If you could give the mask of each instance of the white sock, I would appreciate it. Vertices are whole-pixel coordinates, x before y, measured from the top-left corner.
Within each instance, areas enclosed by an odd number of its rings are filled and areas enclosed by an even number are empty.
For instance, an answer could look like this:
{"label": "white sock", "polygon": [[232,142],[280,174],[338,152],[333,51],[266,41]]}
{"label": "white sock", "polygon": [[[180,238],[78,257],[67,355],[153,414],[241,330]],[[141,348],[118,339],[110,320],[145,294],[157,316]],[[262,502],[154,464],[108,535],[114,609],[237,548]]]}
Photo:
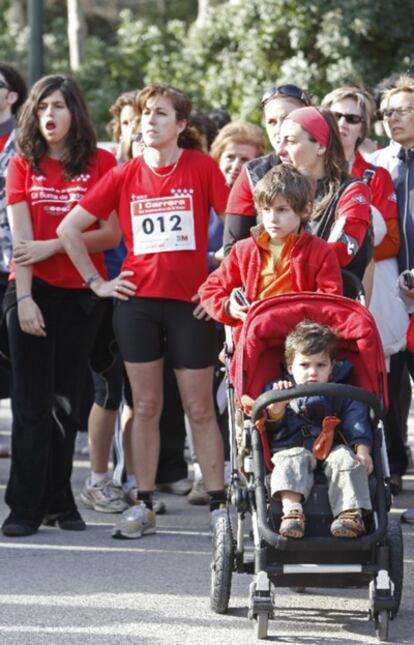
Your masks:
{"label": "white sock", "polygon": [[91,472],[91,485],[94,486],[109,478],[109,472],[107,471],[104,473],[96,473],[92,471]]}
{"label": "white sock", "polygon": [[198,462],[194,462],[193,464],[194,480],[198,481],[202,479],[202,474],[200,466]]}
{"label": "white sock", "polygon": [[124,492],[128,492],[132,489],[137,487],[136,477],[132,474],[128,474],[127,476],[127,480],[126,481],[122,486]]}
{"label": "white sock", "polygon": [[283,510],[283,514],[286,514],[291,511],[296,510],[302,512],[303,512],[303,508],[301,503],[297,502],[293,502],[289,500],[283,500],[282,505]]}

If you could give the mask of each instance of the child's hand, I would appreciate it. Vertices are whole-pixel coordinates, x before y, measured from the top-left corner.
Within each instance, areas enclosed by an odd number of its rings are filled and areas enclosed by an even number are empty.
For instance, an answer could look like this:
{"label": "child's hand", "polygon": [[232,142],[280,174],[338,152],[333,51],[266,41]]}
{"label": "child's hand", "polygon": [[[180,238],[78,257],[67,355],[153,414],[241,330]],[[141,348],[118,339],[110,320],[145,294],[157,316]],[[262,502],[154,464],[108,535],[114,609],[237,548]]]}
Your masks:
{"label": "child's hand", "polygon": [[[287,401],[281,401],[283,402],[273,403],[266,407],[268,414],[269,418],[273,420],[278,420],[284,415],[286,406],[287,406]],[[293,383],[284,379],[273,384],[272,390],[282,390],[289,389],[293,387]]]}
{"label": "child's hand", "polygon": [[370,454],[370,449],[367,445],[361,444],[356,447],[356,459],[364,466],[369,476],[372,472],[374,467],[372,458]]}
{"label": "child's hand", "polygon": [[245,305],[241,304],[238,297],[237,298],[237,293],[240,289],[233,289],[230,295],[230,297],[227,303],[227,311],[232,318],[243,321],[246,319],[247,315],[250,305]]}

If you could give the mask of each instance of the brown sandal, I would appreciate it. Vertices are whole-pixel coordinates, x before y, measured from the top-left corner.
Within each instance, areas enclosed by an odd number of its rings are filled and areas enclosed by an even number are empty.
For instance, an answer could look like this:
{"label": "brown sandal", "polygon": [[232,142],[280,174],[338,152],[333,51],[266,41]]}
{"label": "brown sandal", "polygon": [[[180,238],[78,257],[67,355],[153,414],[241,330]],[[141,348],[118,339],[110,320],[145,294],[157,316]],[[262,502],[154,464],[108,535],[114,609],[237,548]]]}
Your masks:
{"label": "brown sandal", "polygon": [[305,533],[305,517],[303,511],[296,509],[292,509],[282,516],[282,518],[279,530],[279,534],[283,536],[283,537],[296,538],[296,539],[303,538]]}
{"label": "brown sandal", "polygon": [[357,511],[348,510],[341,513],[338,516],[332,523],[330,529],[333,536],[340,538],[356,538],[360,537],[366,533],[366,529],[360,513]]}

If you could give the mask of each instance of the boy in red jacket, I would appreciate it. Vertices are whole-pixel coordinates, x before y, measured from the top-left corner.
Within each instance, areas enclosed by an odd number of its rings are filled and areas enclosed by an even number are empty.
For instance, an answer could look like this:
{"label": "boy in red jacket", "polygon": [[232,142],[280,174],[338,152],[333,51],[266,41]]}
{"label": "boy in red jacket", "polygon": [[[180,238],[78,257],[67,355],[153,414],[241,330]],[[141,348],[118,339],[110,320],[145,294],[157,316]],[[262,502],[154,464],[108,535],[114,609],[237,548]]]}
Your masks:
{"label": "boy in red jacket", "polygon": [[270,170],[258,183],[254,191],[254,199],[261,223],[251,229],[251,237],[237,242],[217,270],[210,274],[199,290],[202,305],[212,318],[224,324],[239,325],[246,317],[251,303],[278,294],[301,291],[317,291],[342,295],[342,281],[339,264],[334,251],[328,243],[306,231],[305,227],[312,211],[312,189],[310,181],[292,166],[278,165]]}

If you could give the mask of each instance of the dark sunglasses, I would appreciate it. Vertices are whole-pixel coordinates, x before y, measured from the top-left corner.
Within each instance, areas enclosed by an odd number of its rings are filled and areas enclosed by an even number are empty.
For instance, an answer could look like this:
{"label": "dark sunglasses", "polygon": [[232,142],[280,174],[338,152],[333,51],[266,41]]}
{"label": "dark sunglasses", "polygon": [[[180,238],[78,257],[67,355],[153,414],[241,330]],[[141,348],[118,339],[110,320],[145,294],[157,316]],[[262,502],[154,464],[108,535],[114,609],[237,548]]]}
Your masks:
{"label": "dark sunglasses", "polygon": [[363,122],[364,121],[362,117],[360,115],[348,113],[347,114],[335,111],[331,111],[336,120],[337,121],[338,121],[343,117],[348,124],[359,124]]}
{"label": "dark sunglasses", "polygon": [[280,95],[289,98],[293,98],[300,101],[305,105],[308,106],[310,105],[310,100],[305,91],[295,85],[291,84],[285,84],[287,85],[276,86],[272,86],[267,89],[263,94],[261,101],[262,106],[269,100],[273,97]]}
{"label": "dark sunglasses", "polygon": [[6,88],[4,89],[10,89],[10,88],[5,81],[0,80],[0,89]]}

